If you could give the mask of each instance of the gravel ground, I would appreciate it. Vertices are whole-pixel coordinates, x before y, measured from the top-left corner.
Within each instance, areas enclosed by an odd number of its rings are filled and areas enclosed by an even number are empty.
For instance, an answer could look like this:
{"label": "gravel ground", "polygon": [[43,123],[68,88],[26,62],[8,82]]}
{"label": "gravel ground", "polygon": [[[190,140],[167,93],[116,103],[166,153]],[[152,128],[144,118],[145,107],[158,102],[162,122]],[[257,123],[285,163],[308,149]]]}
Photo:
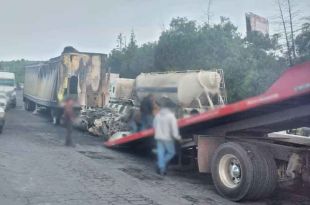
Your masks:
{"label": "gravel ground", "polygon": [[[18,108],[8,111],[4,131],[0,138],[0,205],[13,205],[17,204],[30,205],[46,205],[63,204],[67,205],[92,204],[115,204],[119,205],[132,204],[140,205],[149,204],[185,205],[190,204],[196,205],[213,204],[235,204],[223,198],[216,193],[210,175],[202,175],[195,172],[173,170],[169,172],[168,176],[162,177],[154,173],[154,161],[152,157],[125,151],[107,149],[102,146],[102,139],[91,136],[86,133],[74,131],[75,148],[68,148],[63,146],[64,140],[64,128],[53,126],[46,116],[33,114],[23,110],[19,99]],[[310,199],[306,194],[292,193],[282,190],[277,190],[271,198],[255,202],[245,202],[241,204],[310,204]]]}

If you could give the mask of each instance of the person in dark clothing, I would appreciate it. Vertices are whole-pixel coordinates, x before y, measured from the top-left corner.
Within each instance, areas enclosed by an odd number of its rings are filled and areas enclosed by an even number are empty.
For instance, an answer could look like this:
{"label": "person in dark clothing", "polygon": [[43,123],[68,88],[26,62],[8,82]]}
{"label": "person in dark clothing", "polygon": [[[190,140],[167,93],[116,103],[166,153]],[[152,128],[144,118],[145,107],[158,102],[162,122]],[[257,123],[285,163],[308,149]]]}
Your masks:
{"label": "person in dark clothing", "polygon": [[135,110],[133,107],[130,111],[129,109],[129,113],[127,119],[128,117],[128,123],[130,130],[132,133],[141,131],[141,114],[139,110]]}
{"label": "person in dark clothing", "polygon": [[152,128],[153,120],[154,116],[153,115],[155,100],[154,96],[150,94],[142,99],[140,107],[141,116],[142,130]]}
{"label": "person in dark clothing", "polygon": [[71,134],[72,134],[72,125],[74,117],[74,100],[71,98],[67,98],[64,103],[64,118],[66,129],[66,133],[65,146],[74,146]]}

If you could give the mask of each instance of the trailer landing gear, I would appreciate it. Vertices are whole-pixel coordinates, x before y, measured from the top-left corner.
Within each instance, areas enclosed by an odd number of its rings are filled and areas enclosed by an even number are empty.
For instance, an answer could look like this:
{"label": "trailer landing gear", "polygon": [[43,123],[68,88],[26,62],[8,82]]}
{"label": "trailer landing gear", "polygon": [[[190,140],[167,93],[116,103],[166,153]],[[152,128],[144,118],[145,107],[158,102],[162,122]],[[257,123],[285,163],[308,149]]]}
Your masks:
{"label": "trailer landing gear", "polygon": [[58,125],[60,124],[61,114],[62,114],[60,109],[53,108],[52,110],[51,108],[51,114],[52,122],[54,125]]}

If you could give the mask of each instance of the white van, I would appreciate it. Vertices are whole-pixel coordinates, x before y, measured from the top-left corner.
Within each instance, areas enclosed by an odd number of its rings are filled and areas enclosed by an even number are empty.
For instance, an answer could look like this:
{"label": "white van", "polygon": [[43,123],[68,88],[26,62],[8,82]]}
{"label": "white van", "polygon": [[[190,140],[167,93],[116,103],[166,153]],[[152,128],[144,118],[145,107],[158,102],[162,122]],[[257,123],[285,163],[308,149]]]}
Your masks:
{"label": "white van", "polygon": [[9,102],[6,103],[12,107],[16,107],[16,85],[15,74],[10,72],[0,72],[0,92],[5,92],[8,97]]}

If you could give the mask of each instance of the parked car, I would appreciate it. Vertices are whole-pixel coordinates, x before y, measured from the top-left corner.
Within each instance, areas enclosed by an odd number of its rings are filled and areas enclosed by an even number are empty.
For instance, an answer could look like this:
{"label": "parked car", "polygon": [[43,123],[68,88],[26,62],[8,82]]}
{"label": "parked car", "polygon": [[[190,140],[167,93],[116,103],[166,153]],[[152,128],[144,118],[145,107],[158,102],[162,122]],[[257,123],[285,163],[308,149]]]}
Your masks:
{"label": "parked car", "polygon": [[5,109],[4,108],[0,106],[0,133],[2,133],[5,122]]}
{"label": "parked car", "polygon": [[8,98],[7,104],[14,108],[16,107],[16,85],[15,74],[10,72],[0,72],[0,90],[1,92],[5,92],[7,94]]}
{"label": "parked car", "polygon": [[8,107],[9,98],[6,93],[2,92],[0,92],[0,107],[2,107],[5,111]]}

